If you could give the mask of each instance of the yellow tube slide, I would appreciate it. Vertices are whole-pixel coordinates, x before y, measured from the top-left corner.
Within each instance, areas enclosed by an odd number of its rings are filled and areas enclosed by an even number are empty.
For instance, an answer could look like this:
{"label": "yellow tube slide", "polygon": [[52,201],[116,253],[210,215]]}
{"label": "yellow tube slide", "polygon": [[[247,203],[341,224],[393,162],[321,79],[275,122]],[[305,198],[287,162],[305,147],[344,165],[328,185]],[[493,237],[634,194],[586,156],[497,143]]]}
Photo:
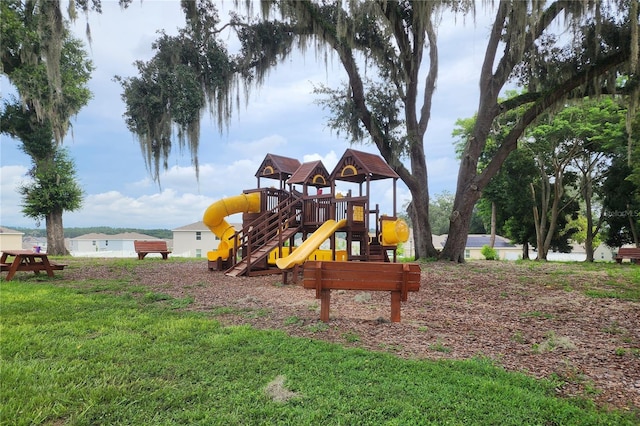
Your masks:
{"label": "yellow tube slide", "polygon": [[297,248],[288,256],[276,260],[276,265],[281,269],[289,269],[295,265],[299,265],[305,262],[308,257],[311,256],[314,251],[319,248],[321,244],[335,232],[347,224],[346,218],[337,222],[334,220],[328,220],[314,232]]}
{"label": "yellow tube slide", "polygon": [[260,212],[260,192],[244,194],[219,200],[210,205],[204,212],[203,219],[204,224],[221,240],[218,246],[217,250],[207,252],[208,260],[215,261],[219,258],[226,260],[229,256],[229,251],[233,249],[233,241],[229,240],[233,236],[236,231],[224,218],[230,215],[238,213],[256,213]]}
{"label": "yellow tube slide", "polygon": [[381,224],[381,230],[380,241],[383,246],[395,246],[399,243],[403,243],[407,241],[409,237],[409,228],[407,224],[403,219],[391,220],[382,217]]}

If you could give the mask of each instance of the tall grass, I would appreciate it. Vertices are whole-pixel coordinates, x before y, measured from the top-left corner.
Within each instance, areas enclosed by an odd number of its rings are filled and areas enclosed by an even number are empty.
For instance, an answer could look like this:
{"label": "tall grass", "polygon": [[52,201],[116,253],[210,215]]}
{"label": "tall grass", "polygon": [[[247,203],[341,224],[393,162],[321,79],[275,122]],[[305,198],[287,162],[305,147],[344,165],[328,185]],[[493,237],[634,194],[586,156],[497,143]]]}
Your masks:
{"label": "tall grass", "polygon": [[246,327],[224,327],[205,314],[176,310],[181,304],[163,295],[156,297],[136,292],[111,293],[100,290],[121,286],[107,281],[96,284],[94,292],[49,284],[16,281],[0,284],[0,424],[7,425],[69,424],[74,425],[118,424],[139,425],[172,424],[233,425],[276,424],[376,425],[481,424],[504,425],[549,424],[574,425],[637,424],[631,414],[598,411],[589,401],[560,399],[554,396],[554,382],[534,380],[521,374],[508,373],[486,360],[452,361],[403,360],[391,355],[347,348],[310,339],[289,337],[278,331],[261,331]]}

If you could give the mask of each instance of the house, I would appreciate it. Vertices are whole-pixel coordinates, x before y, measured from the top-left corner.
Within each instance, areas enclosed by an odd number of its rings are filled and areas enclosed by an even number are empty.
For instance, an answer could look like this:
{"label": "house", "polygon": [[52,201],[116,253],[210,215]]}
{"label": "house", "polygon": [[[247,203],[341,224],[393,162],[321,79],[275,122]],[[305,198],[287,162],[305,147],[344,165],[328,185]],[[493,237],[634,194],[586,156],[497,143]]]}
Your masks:
{"label": "house", "polygon": [[[109,235],[101,233],[92,233],[79,236],[69,240],[69,250],[73,256],[84,257],[137,257],[134,247],[134,241],[139,240],[152,241],[161,239],[144,234],[132,232],[127,232],[113,235]],[[167,246],[171,251],[171,242],[167,241]],[[149,254],[148,257],[155,256],[161,256],[158,254]]]}
{"label": "house", "polygon": [[[483,246],[490,245],[490,240],[491,236],[486,234],[468,234],[465,250],[465,259],[485,259],[485,257],[481,252]],[[498,254],[500,260],[516,260],[520,258],[522,254],[522,246],[512,244],[508,238],[497,235],[495,237],[494,249]],[[436,248],[441,250],[446,243],[447,235],[446,234],[438,236],[433,235],[433,243]]]}
{"label": "house", "polygon": [[0,250],[19,250],[23,248],[23,236],[25,234],[19,231],[4,227],[0,227]]}
{"label": "house", "polygon": [[[618,249],[609,246],[603,242],[603,243],[599,244],[597,248],[594,251],[594,261],[613,262],[615,254],[617,254]],[[628,246],[631,247],[631,245]]]}
{"label": "house", "polygon": [[39,237],[27,236],[22,238],[22,248],[26,250],[31,250],[36,247],[40,247],[41,252],[47,252],[47,237]]}
{"label": "house", "polygon": [[[547,256],[547,260],[552,261],[571,261],[582,262],[586,261],[586,249],[584,245],[573,242],[571,245],[571,253],[562,253],[551,251],[548,252]],[[593,257],[593,261],[612,262],[618,249],[610,247],[604,243],[600,243],[594,251]],[[537,255],[536,251],[533,251],[530,257],[535,258]]]}
{"label": "house", "polygon": [[[547,261],[577,262],[582,262],[586,260],[586,250],[585,245],[570,241],[569,244],[570,251],[566,253],[550,250],[548,251],[547,256]],[[536,259],[538,255],[537,250],[533,250],[529,253],[532,259]]]}
{"label": "house", "polygon": [[[173,255],[185,257],[206,257],[206,253],[217,248],[220,241],[218,237],[201,221],[193,223],[172,230],[173,234]],[[241,224],[230,224],[237,230],[243,229]]]}

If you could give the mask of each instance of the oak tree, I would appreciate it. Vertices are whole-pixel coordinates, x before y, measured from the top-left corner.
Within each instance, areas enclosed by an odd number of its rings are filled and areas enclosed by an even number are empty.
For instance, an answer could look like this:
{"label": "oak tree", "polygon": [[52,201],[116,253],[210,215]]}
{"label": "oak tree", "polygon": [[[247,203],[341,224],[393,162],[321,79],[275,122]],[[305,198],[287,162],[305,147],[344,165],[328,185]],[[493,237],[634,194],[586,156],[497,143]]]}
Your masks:
{"label": "oak tree", "polygon": [[[53,57],[47,49],[52,49],[52,39],[45,40],[47,34],[53,37],[52,23],[47,20],[58,15],[49,10],[56,3],[7,1],[0,3],[3,23],[0,27],[3,42],[2,71],[17,90],[20,99],[7,98],[0,109],[0,132],[20,140],[22,150],[31,157],[32,165],[30,176],[35,180],[19,189],[24,198],[23,212],[29,217],[46,219],[48,251],[53,254],[66,254],[62,217],[63,211],[72,211],[80,208],[82,192],[75,181],[74,166],[67,153],[59,149],[58,142],[68,130],[70,119],[92,98],[87,86],[93,68],[80,41],[72,37],[64,24],[60,27],[59,51]],[[53,79],[50,71],[54,58],[58,61]]]}

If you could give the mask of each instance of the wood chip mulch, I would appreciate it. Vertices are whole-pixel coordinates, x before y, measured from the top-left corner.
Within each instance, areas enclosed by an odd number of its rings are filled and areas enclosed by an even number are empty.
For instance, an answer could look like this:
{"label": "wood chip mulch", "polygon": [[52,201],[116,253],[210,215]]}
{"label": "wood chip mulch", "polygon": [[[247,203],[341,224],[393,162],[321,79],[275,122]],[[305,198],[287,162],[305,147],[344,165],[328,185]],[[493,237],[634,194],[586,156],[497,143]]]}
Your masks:
{"label": "wood chip mulch", "polygon": [[[640,416],[640,302],[615,298],[596,298],[585,295],[585,289],[610,289],[615,287],[605,270],[551,263],[530,265],[511,262],[472,261],[462,265],[440,262],[423,264],[420,292],[409,294],[408,301],[402,304],[402,322],[390,324],[390,294],[383,292],[360,293],[352,291],[332,291],[331,318],[327,326],[319,322],[319,303],[313,290],[304,290],[300,284],[283,285],[282,274],[252,277],[229,277],[218,271],[208,271],[206,261],[174,262],[148,258],[135,267],[118,267],[109,262],[82,263],[82,268],[71,265],[62,275],[64,280],[79,280],[87,278],[133,279],[132,283],[178,298],[194,298],[187,309],[217,313],[216,318],[226,325],[248,324],[259,329],[280,329],[292,336],[305,337],[395,354],[401,357],[417,359],[466,359],[480,356],[489,358],[509,371],[520,371],[537,378],[558,377],[564,383],[556,391],[561,396],[582,396],[593,400],[601,407],[635,411]],[[640,266],[625,264],[619,267],[640,269]]]}

